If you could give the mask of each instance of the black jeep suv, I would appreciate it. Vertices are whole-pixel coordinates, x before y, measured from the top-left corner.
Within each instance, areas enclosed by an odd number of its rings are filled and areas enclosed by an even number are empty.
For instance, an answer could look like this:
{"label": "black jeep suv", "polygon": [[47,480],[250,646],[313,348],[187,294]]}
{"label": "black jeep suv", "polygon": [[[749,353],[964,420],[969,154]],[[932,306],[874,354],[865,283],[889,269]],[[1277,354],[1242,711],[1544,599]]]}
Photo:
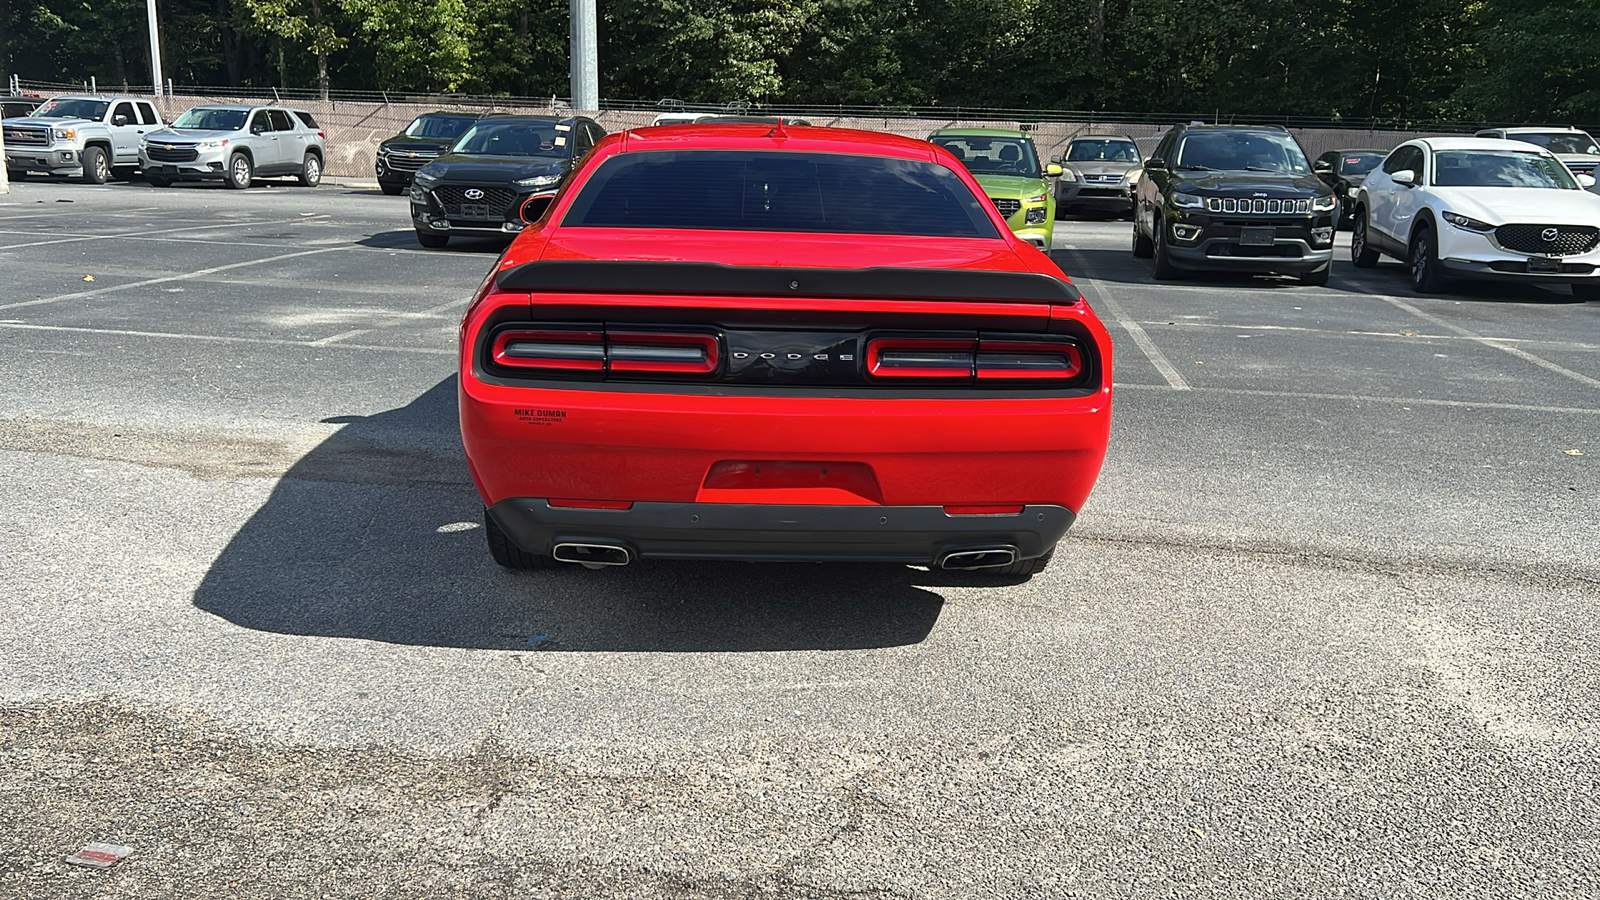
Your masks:
{"label": "black jeep suv", "polygon": [[1330,271],[1337,200],[1331,188],[1316,176],[1296,140],[1283,127],[1179,125],[1170,130],[1145,162],[1135,201],[1133,251],[1135,257],[1152,259],[1152,275],[1159,280],[1178,277],[1186,268],[1297,275],[1302,284],[1326,284]]}

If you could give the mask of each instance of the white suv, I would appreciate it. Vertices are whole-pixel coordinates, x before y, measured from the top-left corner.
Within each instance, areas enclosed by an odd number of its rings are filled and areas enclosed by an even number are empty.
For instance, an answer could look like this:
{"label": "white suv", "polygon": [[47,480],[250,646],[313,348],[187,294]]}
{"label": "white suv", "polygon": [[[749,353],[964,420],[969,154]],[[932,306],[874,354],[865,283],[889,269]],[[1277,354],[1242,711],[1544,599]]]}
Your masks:
{"label": "white suv", "polygon": [[1447,276],[1570,284],[1575,296],[1600,300],[1600,197],[1583,189],[1594,182],[1587,176],[1574,176],[1551,151],[1533,144],[1501,139],[1471,138],[1425,138],[1401,144],[1367,178],[1356,193],[1351,255],[1356,267],[1373,267],[1382,252],[1407,262],[1417,292],[1438,291]]}
{"label": "white suv", "polygon": [[272,106],[214,105],[190,108],[167,129],[146,134],[139,148],[139,157],[147,182],[156,187],[167,187],[179,180],[221,180],[229,188],[244,189],[257,177],[292,176],[311,188],[320,183],[325,162],[325,134],[307,111]]}

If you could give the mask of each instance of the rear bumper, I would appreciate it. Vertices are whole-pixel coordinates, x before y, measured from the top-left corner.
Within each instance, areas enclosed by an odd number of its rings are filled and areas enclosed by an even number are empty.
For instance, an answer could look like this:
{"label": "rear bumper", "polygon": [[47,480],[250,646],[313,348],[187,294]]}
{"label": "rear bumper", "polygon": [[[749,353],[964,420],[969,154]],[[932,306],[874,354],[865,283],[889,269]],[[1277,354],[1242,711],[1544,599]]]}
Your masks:
{"label": "rear bumper", "polygon": [[852,561],[933,564],[948,553],[997,547],[1012,547],[1020,560],[1038,557],[1050,551],[1074,522],[1074,513],[1060,506],[1032,505],[1013,515],[952,516],[938,506],[838,506],[644,502],[622,511],[552,507],[543,499],[513,498],[492,505],[488,512],[510,539],[526,552],[550,555],[558,543],[588,543],[625,546],[635,558],[759,561]]}

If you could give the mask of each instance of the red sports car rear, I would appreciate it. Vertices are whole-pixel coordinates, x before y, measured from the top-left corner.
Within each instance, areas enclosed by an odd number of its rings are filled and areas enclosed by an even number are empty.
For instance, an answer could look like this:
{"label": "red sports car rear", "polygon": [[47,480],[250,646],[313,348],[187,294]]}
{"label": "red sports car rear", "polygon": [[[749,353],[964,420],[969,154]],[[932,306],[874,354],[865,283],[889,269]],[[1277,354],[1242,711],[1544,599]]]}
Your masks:
{"label": "red sports car rear", "polygon": [[461,327],[460,412],[466,454],[485,506],[489,545],[498,563],[538,569],[558,561],[597,566],[660,558],[898,562],[1018,574],[1037,570],[1073,522],[1100,470],[1108,438],[1111,396],[1110,339],[1075,287],[1045,255],[1015,238],[961,164],[931,144],[876,133],[790,126],[734,125],[651,128],[609,136],[595,147],[540,221],[522,233],[486,280]]}

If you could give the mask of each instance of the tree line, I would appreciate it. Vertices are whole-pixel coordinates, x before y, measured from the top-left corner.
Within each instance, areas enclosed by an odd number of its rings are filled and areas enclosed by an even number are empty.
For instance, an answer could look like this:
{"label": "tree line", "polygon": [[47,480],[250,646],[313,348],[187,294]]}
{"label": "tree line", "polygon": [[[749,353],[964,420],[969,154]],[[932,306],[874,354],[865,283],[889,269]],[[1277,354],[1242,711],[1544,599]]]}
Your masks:
{"label": "tree line", "polygon": [[[950,106],[1306,117],[1407,122],[1600,122],[1600,0],[904,0],[600,0],[601,96],[610,99],[824,105]],[[544,96],[568,94],[567,0],[158,0],[165,75],[179,84]],[[26,80],[149,85],[150,69],[144,0],[0,0],[0,67]]]}

